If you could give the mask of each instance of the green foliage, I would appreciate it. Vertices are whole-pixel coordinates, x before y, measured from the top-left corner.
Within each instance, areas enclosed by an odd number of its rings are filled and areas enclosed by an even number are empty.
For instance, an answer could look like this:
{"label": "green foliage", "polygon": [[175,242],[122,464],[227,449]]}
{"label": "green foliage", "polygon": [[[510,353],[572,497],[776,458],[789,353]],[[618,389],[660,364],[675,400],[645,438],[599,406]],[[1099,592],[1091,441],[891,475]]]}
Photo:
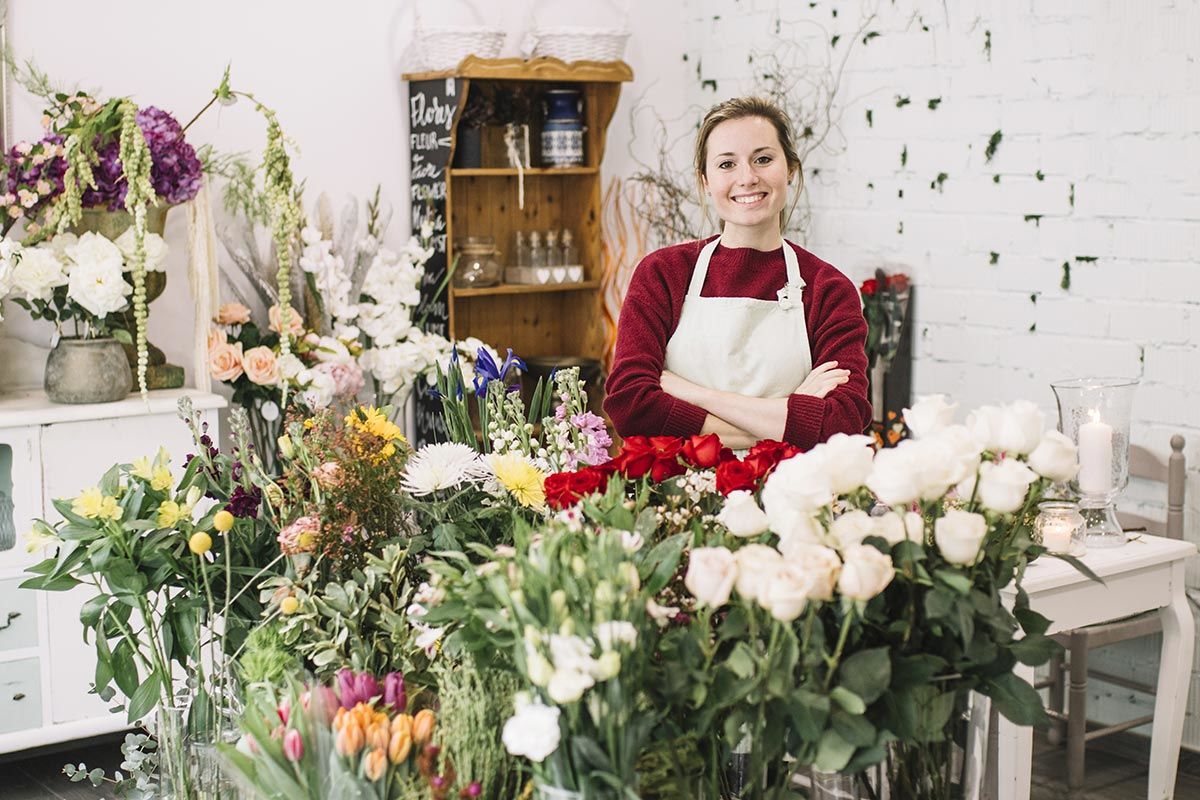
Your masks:
{"label": "green foliage", "polygon": [[434,662],[432,671],[438,687],[439,714],[443,720],[453,721],[438,728],[436,740],[454,766],[459,786],[464,787],[472,781],[478,781],[483,787],[482,797],[491,800],[507,800],[520,794],[516,759],[507,753],[500,736],[505,721],[512,715],[514,699],[519,683],[510,671],[479,668],[469,652],[462,652],[458,658],[445,657]]}
{"label": "green foliage", "polygon": [[1060,288],[1065,291],[1069,290],[1071,286],[1071,266],[1069,262],[1063,262],[1062,269],[1062,277],[1060,283]]}
{"label": "green foliage", "polygon": [[278,622],[270,622],[254,628],[247,637],[243,651],[237,662],[240,680],[247,685],[259,683],[271,685],[282,685],[289,677],[294,677],[300,673],[302,665],[297,653],[287,645]]}
{"label": "green foliage", "polygon": [[1002,130],[996,130],[989,138],[985,151],[985,161],[990,163],[995,155],[998,148],[1003,138]]}

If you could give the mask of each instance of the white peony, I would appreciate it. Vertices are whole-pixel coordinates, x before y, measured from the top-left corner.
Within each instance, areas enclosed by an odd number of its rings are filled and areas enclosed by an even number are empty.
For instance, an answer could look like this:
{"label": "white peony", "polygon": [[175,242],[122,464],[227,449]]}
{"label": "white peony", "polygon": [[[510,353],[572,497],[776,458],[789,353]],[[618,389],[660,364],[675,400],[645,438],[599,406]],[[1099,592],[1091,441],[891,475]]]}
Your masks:
{"label": "white peony", "polygon": [[133,292],[133,287],[123,279],[121,263],[119,259],[115,261],[108,259],[78,262],[71,268],[67,286],[68,297],[95,317],[101,317],[120,310],[128,304],[126,298]]}
{"label": "white peony", "polygon": [[718,607],[727,603],[737,577],[737,565],[734,555],[727,548],[717,547],[715,548],[696,548],[691,551],[688,568],[685,577],[685,585],[700,605]]}
{"label": "white peony", "polygon": [[837,495],[845,494],[855,490],[864,485],[872,470],[874,453],[871,437],[863,435],[850,435],[838,433],[813,449],[813,455],[819,457],[823,462],[823,469],[827,472],[833,493]]}
{"label": "white peony", "polygon": [[903,419],[913,438],[921,439],[934,434],[953,423],[954,415],[958,405],[946,401],[945,395],[935,394],[920,397],[911,408],[903,408]]}
{"label": "white peony", "polygon": [[505,722],[502,734],[502,740],[507,751],[512,755],[525,757],[535,762],[540,763],[557,749],[561,736],[559,721],[560,710],[556,707],[543,705],[539,703],[528,703],[519,708],[515,714]]}
{"label": "white peony", "polygon": [[276,364],[281,380],[280,381],[297,379],[300,374],[305,368],[303,363],[297,356],[292,353],[288,353],[277,358]]}
{"label": "white peony", "polygon": [[1001,513],[1011,513],[1017,511],[1024,503],[1030,484],[1036,480],[1037,475],[1022,462],[1014,458],[1007,458],[999,462],[986,462],[981,465],[979,472],[978,498],[985,507]]}
{"label": "white peony", "polygon": [[740,596],[750,600],[759,600],[767,586],[769,576],[782,562],[782,556],[776,549],[760,544],[750,544],[738,549],[734,554],[737,565],[736,590]]}
{"label": "white peony", "polygon": [[867,512],[857,509],[846,512],[833,521],[830,527],[829,532],[836,542],[837,548],[844,552],[849,548],[860,544],[864,538],[875,533],[877,529],[875,522]]}
{"label": "white peony", "polygon": [[895,571],[891,558],[869,545],[857,545],[844,552],[843,563],[838,582],[839,591],[844,596],[854,600],[868,600],[876,596],[887,587],[895,576]]}
{"label": "white peony", "polygon": [[982,515],[951,508],[934,522],[934,540],[943,557],[952,564],[970,566],[977,562],[981,553],[981,546],[987,533],[987,523]]}
{"label": "white peony", "polygon": [[345,344],[332,336],[321,336],[313,353],[319,362],[326,363],[342,364],[354,362],[354,358],[350,354]]}
{"label": "white peony", "polygon": [[68,281],[65,265],[53,249],[44,245],[23,250],[19,260],[13,267],[10,280],[12,290],[23,293],[28,299],[49,300],[53,294],[54,288],[65,285]]}
{"label": "white peony", "polygon": [[731,492],[727,497],[723,507],[716,518],[735,536],[745,538],[756,536],[766,531],[770,524],[767,515],[759,506],[752,493],[744,490]]}
{"label": "white peony", "polygon": [[1046,432],[1042,439],[1028,457],[1029,466],[1040,475],[1057,482],[1067,481],[1075,477],[1079,467],[1077,448],[1070,438],[1055,430]]}

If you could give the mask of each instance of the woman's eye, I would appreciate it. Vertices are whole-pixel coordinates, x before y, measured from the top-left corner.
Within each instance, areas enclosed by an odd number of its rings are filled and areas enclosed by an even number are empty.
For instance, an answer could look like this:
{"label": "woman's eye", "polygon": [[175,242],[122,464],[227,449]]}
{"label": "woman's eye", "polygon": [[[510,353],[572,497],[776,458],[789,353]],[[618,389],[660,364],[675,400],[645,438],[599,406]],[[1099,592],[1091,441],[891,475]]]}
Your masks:
{"label": "woman's eye", "polygon": [[728,169],[733,166],[733,162],[729,160],[726,160],[719,163],[718,166],[719,169]]}
{"label": "woman's eye", "polygon": [[773,159],[769,156],[764,155],[757,158],[756,162],[760,164],[769,164]]}

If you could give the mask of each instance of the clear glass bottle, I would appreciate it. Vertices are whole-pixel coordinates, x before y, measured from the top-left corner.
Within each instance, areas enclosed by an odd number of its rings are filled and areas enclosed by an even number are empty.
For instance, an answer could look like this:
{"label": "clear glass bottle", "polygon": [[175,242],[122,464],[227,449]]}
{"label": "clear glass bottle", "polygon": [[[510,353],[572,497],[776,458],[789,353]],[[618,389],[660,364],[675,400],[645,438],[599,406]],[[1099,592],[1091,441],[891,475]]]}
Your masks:
{"label": "clear glass bottle", "polygon": [[452,279],[454,285],[459,288],[473,288],[493,286],[500,282],[501,270],[499,260],[500,254],[496,247],[494,238],[490,236],[470,237],[456,241],[456,249],[459,260]]}
{"label": "clear glass bottle", "polygon": [[558,235],[556,231],[551,230],[546,233],[546,243],[545,247],[546,253],[546,266],[556,267],[562,265],[562,254],[558,244]]}
{"label": "clear glass bottle", "polygon": [[530,266],[530,254],[525,232],[519,230],[514,232],[513,262],[509,265],[521,267]]}
{"label": "clear glass bottle", "polygon": [[534,267],[543,267],[547,266],[546,251],[541,242],[541,236],[539,232],[535,231],[530,233],[529,256],[529,266]]}
{"label": "clear glass bottle", "polygon": [[568,266],[575,266],[580,264],[578,250],[573,240],[573,235],[569,229],[562,230],[561,240],[562,264]]}

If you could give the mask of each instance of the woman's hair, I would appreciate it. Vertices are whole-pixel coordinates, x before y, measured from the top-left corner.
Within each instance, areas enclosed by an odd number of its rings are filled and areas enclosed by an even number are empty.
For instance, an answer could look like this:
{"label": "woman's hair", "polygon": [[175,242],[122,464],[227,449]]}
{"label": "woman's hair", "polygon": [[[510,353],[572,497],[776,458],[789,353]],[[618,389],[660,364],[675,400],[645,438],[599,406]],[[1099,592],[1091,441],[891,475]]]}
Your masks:
{"label": "woman's hair", "polygon": [[768,99],[752,96],[729,99],[710,108],[702,120],[697,136],[694,157],[694,166],[701,193],[701,202],[703,207],[703,189],[707,158],[707,144],[712,131],[720,124],[727,121],[751,117],[763,118],[772,124],[775,129],[790,175],[800,175],[796,194],[791,203],[780,215],[781,228],[785,226],[799,199],[803,186],[803,173],[801,161],[793,142],[790,119],[780,107]]}

